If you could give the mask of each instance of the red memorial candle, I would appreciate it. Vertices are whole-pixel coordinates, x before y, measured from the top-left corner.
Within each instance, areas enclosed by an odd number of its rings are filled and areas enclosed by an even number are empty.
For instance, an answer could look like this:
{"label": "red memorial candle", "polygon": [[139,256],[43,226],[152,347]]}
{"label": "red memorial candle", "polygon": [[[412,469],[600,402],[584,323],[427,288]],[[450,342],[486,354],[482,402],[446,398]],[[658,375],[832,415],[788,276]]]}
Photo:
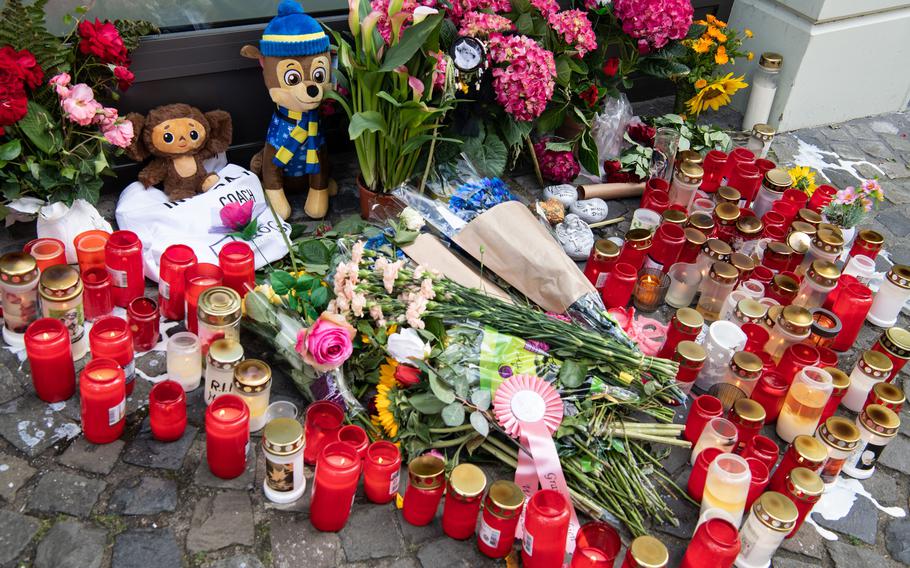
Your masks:
{"label": "red memorial candle", "polygon": [[222,285],[223,277],[223,271],[216,265],[209,263],[198,263],[186,269],[184,273],[185,281],[185,325],[188,331],[198,334],[198,320],[197,310],[199,297],[203,291],[209,288]]}
{"label": "red memorial candle", "polygon": [[737,528],[730,521],[719,517],[708,520],[698,526],[691,540],[679,568],[730,568],[739,553],[741,545]]}
{"label": "red memorial candle", "polygon": [[890,376],[884,380],[889,382],[893,381],[897,374],[907,363],[910,358],[910,331],[900,327],[894,327],[887,329],[880,337],[870,350],[884,353],[892,363],[892,370]]}
{"label": "red memorial candle", "polygon": [[82,272],[81,276],[84,288],[83,299],[84,318],[89,322],[103,316],[110,315],[113,310],[112,287],[109,273],[102,267],[92,267]]}
{"label": "red memorial candle", "polygon": [[115,360],[125,372],[125,387],[127,396],[132,394],[135,384],[135,375],[134,352],[132,334],[126,321],[116,316],[105,316],[96,321],[89,333],[89,340],[90,350],[93,358],[107,358]]}
{"label": "red memorial candle", "polygon": [[707,476],[707,470],[716,457],[724,452],[721,448],[713,447],[707,447],[700,452],[697,456],[689,477],[687,484],[687,492],[694,500],[700,503],[703,497]]}
{"label": "red memorial candle", "polygon": [[133,337],[133,344],[136,352],[145,352],[150,350],[157,344],[160,337],[159,316],[158,304],[150,298],[141,297],[133,300],[129,303],[127,310],[128,321]]}
{"label": "red memorial candle", "polygon": [[451,538],[458,540],[464,540],[469,538],[474,534],[485,488],[487,482],[486,477],[480,468],[472,464],[463,463],[456,466],[451,472],[445,497],[442,524],[444,533]]}
{"label": "red memorial candle", "polygon": [[32,380],[37,396],[42,400],[49,403],[67,400],[74,394],[76,385],[74,365],[71,355],[71,345],[67,329],[63,322],[54,318],[41,318],[30,324],[24,335],[25,347],[31,370]]}
{"label": "red memorial candle", "polygon": [[112,359],[104,358],[93,357],[83,370],[79,379],[82,427],[86,440],[95,444],[111,443],[122,435],[125,423],[125,397],[126,399],[124,372],[118,363]]}
{"label": "red memorial candle", "polygon": [[393,500],[398,492],[400,479],[401,457],[400,450],[393,443],[386,441],[377,441],[368,446],[364,463],[364,491],[367,498],[371,503],[384,504]]}
{"label": "red memorial candle", "polygon": [[35,258],[38,269],[42,271],[51,266],[59,264],[66,264],[65,248],[63,242],[54,238],[37,238],[27,243],[23,249],[23,251]]}
{"label": "red memorial candle", "polygon": [[779,449],[776,443],[771,439],[763,435],[757,435],[751,440],[742,453],[742,457],[746,459],[750,457],[755,457],[759,459],[771,470],[779,457]]}
{"label": "red memorial candle", "polygon": [[773,371],[764,373],[750,396],[750,398],[762,406],[765,412],[765,423],[768,424],[775,422],[782,409],[787,392],[789,389],[789,382],[785,380],[779,373]]}
{"label": "red memorial candle", "polygon": [[182,320],[185,316],[185,294],[186,286],[185,273],[191,267],[197,264],[197,258],[194,251],[188,245],[176,244],[165,249],[161,256],[159,270],[159,303],[162,317],[171,320]]}
{"label": "red memorial candle", "polygon": [[559,491],[551,489],[540,489],[528,501],[524,525],[524,533],[521,556],[524,568],[551,568],[561,566],[566,552],[566,542],[570,519],[570,505],[566,498]]}
{"label": "red memorial candle", "polygon": [[369,439],[365,431],[362,427],[355,425],[345,425],[338,432],[338,441],[351,445],[362,459],[365,459],[369,443]]}
{"label": "red memorial candle", "polygon": [[696,341],[704,325],[704,318],[699,312],[691,308],[684,307],[678,309],[671,319],[668,326],[666,339],[657,356],[663,358],[668,359],[672,357],[676,350],[677,345],[683,341]]}
{"label": "red memorial candle", "polygon": [[353,504],[362,467],[362,458],[352,446],[343,442],[332,442],[324,447],[318,458],[315,471],[310,509],[310,520],[315,529],[326,532],[337,532],[345,526]]}
{"label": "red memorial candle", "polygon": [[770,475],[768,466],[760,459],[756,457],[750,457],[745,459],[749,465],[751,476],[746,502],[745,509],[747,511],[751,510],[752,505],[766,489],[768,485]]}
{"label": "red memorial candle", "polygon": [[684,438],[694,444],[698,439],[708,421],[712,419],[723,415],[723,405],[719,399],[710,395],[703,395],[694,399],[692,406],[687,417],[684,433]]}
{"label": "red memorial candle", "polygon": [[223,272],[223,284],[233,289],[242,297],[255,286],[255,259],[253,251],[247,243],[242,241],[234,241],[224,245],[219,253],[219,265]]}
{"label": "red memorial candle", "polygon": [[817,472],[821,470],[828,456],[827,450],[821,442],[812,436],[798,435],[786,450],[780,463],[771,478],[769,488],[774,491],[786,494],[786,485],[790,472],[797,468],[805,468],[813,472]]}
{"label": "red memorial candle", "polygon": [[424,526],[428,524],[434,519],[445,488],[445,465],[444,460],[429,454],[414,458],[408,465],[409,483],[405,492],[402,512],[405,521],[414,526]]}
{"label": "red memorial candle", "polygon": [[789,498],[797,508],[798,514],[793,530],[785,538],[792,538],[797,532],[815,505],[819,501],[824,490],[824,484],[818,473],[804,467],[797,467],[791,471],[787,477],[786,488],[783,494]]}
{"label": "red memorial candle", "polygon": [[633,265],[623,262],[617,261],[612,270],[607,276],[605,280],[602,292],[602,298],[604,303],[607,308],[620,307],[624,307],[629,303],[637,278],[637,273],[636,269]]}
{"label": "red memorial candle", "polygon": [[138,236],[133,231],[116,231],[110,235],[105,246],[105,262],[111,277],[112,287],[112,296],[115,305],[125,308],[133,299],[141,296],[144,292],[144,278],[142,254],[142,244]]}
{"label": "red memorial candle", "polygon": [[621,548],[621,540],[616,530],[607,523],[599,521],[591,521],[580,527],[576,540],[576,545],[569,568],[612,568],[615,560]]}
{"label": "red memorial candle", "polygon": [[492,558],[503,558],[512,552],[516,530],[522,511],[525,497],[519,486],[510,481],[498,480],[491,485],[484,500],[483,509],[478,529],[478,549],[486,556]]}
{"label": "red memorial candle", "polygon": [[228,479],[236,478],[243,473],[246,467],[246,459],[250,439],[249,424],[249,410],[246,403],[238,395],[227,393],[217,397],[207,408],[205,417],[206,439],[206,458],[210,471],[219,478]]}
{"label": "red memorial candle", "polygon": [[149,413],[151,430],[154,437],[159,441],[168,442],[180,439],[183,435],[187,422],[186,395],[180,383],[170,380],[164,380],[154,385],[149,394]]}
{"label": "red memorial candle", "polygon": [[111,234],[102,230],[90,230],[79,234],[75,237],[73,242],[75,249],[80,271],[84,271],[94,268],[106,269],[105,254],[106,244]]}
{"label": "red memorial candle", "polygon": [[315,464],[320,452],[325,445],[336,440],[344,418],[343,410],[337,404],[327,401],[317,401],[307,407],[305,419],[305,433],[306,445],[304,451],[304,459],[307,464]]}

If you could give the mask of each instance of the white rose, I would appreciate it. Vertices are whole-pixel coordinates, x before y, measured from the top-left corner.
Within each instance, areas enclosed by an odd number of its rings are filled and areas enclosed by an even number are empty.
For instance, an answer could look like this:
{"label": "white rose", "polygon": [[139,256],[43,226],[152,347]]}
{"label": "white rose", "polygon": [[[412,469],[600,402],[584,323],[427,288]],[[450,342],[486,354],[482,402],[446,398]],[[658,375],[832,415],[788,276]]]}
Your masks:
{"label": "white rose", "polygon": [[419,231],[425,225],[425,221],[418,211],[410,207],[406,207],[400,214],[400,219],[408,231]]}
{"label": "white rose", "polygon": [[386,348],[390,356],[400,363],[411,364],[413,359],[420,360],[424,360],[430,355],[431,349],[429,345],[423,342],[418,333],[413,328],[406,328],[401,331],[391,334],[388,338]]}

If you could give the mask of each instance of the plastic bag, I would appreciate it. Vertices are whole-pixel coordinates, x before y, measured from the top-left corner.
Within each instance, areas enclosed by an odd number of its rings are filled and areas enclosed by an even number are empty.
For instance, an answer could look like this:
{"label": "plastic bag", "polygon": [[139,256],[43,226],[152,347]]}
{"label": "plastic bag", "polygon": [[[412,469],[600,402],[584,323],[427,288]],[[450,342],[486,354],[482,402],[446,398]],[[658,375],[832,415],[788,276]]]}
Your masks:
{"label": "plastic bag", "polygon": [[59,202],[43,206],[38,212],[36,227],[38,238],[55,238],[64,243],[66,254],[67,263],[74,265],[77,261],[76,252],[73,243],[76,236],[85,231],[97,229],[110,232],[113,228],[102,216],[93,205],[82,199],[76,199],[71,207]]}
{"label": "plastic bag", "polygon": [[620,93],[619,97],[605,98],[603,102],[603,107],[600,112],[596,114],[592,122],[592,135],[597,146],[599,169],[598,175],[603,176],[605,172],[603,165],[604,161],[618,159],[622,149],[626,129],[633,116],[632,106],[624,93]]}

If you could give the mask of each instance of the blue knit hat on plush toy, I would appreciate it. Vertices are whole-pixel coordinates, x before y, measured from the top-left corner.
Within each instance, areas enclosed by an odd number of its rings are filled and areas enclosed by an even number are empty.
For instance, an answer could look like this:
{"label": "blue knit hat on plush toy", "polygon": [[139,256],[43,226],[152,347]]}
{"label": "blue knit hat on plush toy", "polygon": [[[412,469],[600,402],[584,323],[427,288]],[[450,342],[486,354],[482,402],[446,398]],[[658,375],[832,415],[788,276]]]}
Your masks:
{"label": "blue knit hat on plush toy", "polygon": [[260,51],[263,56],[280,57],[292,57],[309,56],[328,51],[330,46],[329,38],[315,19],[305,13],[301,5],[294,0],[282,0],[278,7],[278,13],[265,28],[260,44]]}

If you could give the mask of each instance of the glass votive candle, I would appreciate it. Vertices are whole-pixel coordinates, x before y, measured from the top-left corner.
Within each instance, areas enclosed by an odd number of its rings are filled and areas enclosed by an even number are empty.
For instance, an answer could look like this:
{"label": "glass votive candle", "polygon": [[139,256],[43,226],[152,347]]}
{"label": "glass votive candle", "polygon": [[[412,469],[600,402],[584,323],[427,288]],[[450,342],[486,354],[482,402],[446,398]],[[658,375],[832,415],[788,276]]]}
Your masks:
{"label": "glass votive candle", "polygon": [[730,453],[723,453],[715,458],[709,466],[699,515],[700,520],[710,509],[718,509],[719,516],[728,520],[737,526],[741,523],[744,512],[751,479],[751,471],[748,463],[743,457]]}
{"label": "glass votive candle", "polygon": [[743,350],[754,353],[761,352],[769,337],[769,332],[758,323],[743,323],[741,326],[742,331],[746,334],[747,338],[746,343]]}
{"label": "glass votive candle", "polygon": [[330,401],[317,401],[308,406],[305,413],[305,429],[306,445],[304,453],[304,459],[306,463],[315,463],[322,449],[327,443],[335,441],[344,419],[344,412],[340,406]]}
{"label": "glass votive candle", "polygon": [[709,447],[700,452],[693,465],[687,484],[687,492],[692,499],[700,503],[702,499],[707,475],[708,468],[715,458],[725,452],[721,448]]}
{"label": "glass votive candle", "polygon": [[69,265],[63,264],[50,266],[40,274],[39,294],[41,298],[42,313],[44,317],[51,317],[61,320],[67,328],[71,342],[72,358],[79,361],[88,352],[88,341],[85,324],[83,301],[83,285],[77,270]]}
{"label": "glass votive candle", "polygon": [[769,568],[772,558],[789,532],[793,529],[798,513],[794,504],[784,495],[778,492],[766,492],[751,505],[750,512],[740,531],[741,550],[734,563],[737,568]]}
{"label": "glass votive candle", "polygon": [[598,239],[593,246],[584,270],[584,274],[597,290],[602,290],[608,275],[616,262],[619,254],[619,247],[612,241],[608,239]]}
{"label": "glass votive candle", "polygon": [[139,238],[134,232],[121,230],[111,233],[105,245],[105,263],[111,277],[112,287],[112,295],[115,306],[126,308],[132,300],[143,295],[145,284],[142,254],[142,244]]}
{"label": "glass votive candle", "polygon": [[166,359],[168,378],[180,384],[184,391],[188,392],[198,388],[202,374],[202,357],[198,337],[190,332],[179,332],[168,339],[167,344]]}
{"label": "glass votive candle", "polygon": [[247,450],[250,439],[249,418],[249,407],[238,395],[228,393],[215,399],[207,408],[205,417],[206,439],[206,458],[211,474],[223,479],[232,479],[241,475],[246,468]]}
{"label": "glass votive candle", "polygon": [[883,381],[890,376],[893,366],[889,358],[879,352],[870,350],[863,352],[858,359],[850,376],[850,385],[841,403],[846,408],[856,413],[861,411],[873,386],[877,383]]}
{"label": "glass votive candle", "polygon": [[445,461],[435,456],[426,454],[413,459],[408,465],[409,483],[405,492],[402,510],[402,514],[406,522],[414,526],[424,526],[430,523],[435,517],[441,499],[445,489]]}
{"label": "glass votive candle", "polygon": [[753,504],[765,490],[768,486],[770,474],[768,466],[758,458],[753,457],[749,458],[745,458],[749,466],[751,477],[749,488],[746,501],[745,509],[749,510]]}
{"label": "glass votive candle", "polygon": [[719,399],[710,395],[702,395],[694,398],[691,409],[688,414],[684,431],[682,436],[688,441],[694,443],[699,439],[703,430],[708,422],[712,419],[722,417],[723,413],[723,408]]}
{"label": "glass votive candle", "polygon": [[787,348],[794,343],[799,343],[809,338],[811,325],[813,321],[811,313],[803,307],[790,305],[785,307],[781,310],[774,326],[770,331],[770,337],[764,349],[775,361],[779,362]]}
{"label": "glass votive candle", "polygon": [[482,502],[483,494],[487,483],[486,476],[480,468],[473,464],[463,463],[453,468],[448,481],[448,489],[445,496],[442,520],[443,532],[451,538],[458,540],[465,540],[474,535],[476,525]]}
{"label": "glass votive candle", "polygon": [[788,477],[785,491],[781,492],[796,506],[798,514],[793,528],[786,538],[792,538],[798,531],[805,519],[820,499],[824,489],[824,484],[817,473],[803,467],[797,467],[791,471]]}
{"label": "glass votive candle", "polygon": [[677,263],[672,266],[668,272],[669,284],[666,295],[666,303],[671,306],[679,308],[688,307],[692,302],[699,289],[702,279],[702,274],[697,265],[685,263]]}
{"label": "glass votive candle", "polygon": [[704,343],[707,356],[706,362],[697,379],[696,386],[707,392],[717,383],[722,382],[734,355],[738,351],[742,350],[745,345],[747,338],[744,332],[737,326],[731,322],[720,320],[712,323],[709,327]]}
{"label": "glass votive candle", "polygon": [[872,305],[866,318],[872,324],[881,327],[891,327],[896,323],[898,315],[910,296],[910,266],[896,265],[890,269],[874,297]]}
{"label": "glass votive candle", "polygon": [[634,304],[637,309],[643,312],[652,312],[658,309],[662,304],[668,288],[670,280],[667,274],[663,273],[660,269],[650,268],[640,270],[634,290]]}
{"label": "glass votive candle", "polygon": [[94,267],[82,272],[81,276],[84,288],[83,297],[83,307],[85,319],[91,321],[103,316],[110,315],[113,310],[113,301],[111,293],[111,285],[110,276],[105,268]]}
{"label": "glass votive candle", "polygon": [[185,283],[185,322],[187,330],[198,334],[198,298],[205,289],[222,285],[223,273],[220,267],[210,263],[198,263],[186,269],[184,273]]}
{"label": "glass votive candle", "polygon": [[232,392],[241,398],[249,407],[249,425],[251,433],[257,431],[264,427],[267,418],[266,411],[269,403],[271,384],[271,370],[268,364],[258,359],[247,359],[237,364],[234,370]]}
{"label": "glass votive candle", "polygon": [[703,274],[703,278],[708,276],[709,271],[712,265],[716,262],[729,262],[731,256],[733,252],[729,244],[719,239],[711,238],[706,241],[701,250],[696,260],[696,263]]}
{"label": "glass votive candle", "polygon": [[362,469],[362,459],[352,446],[341,442],[331,442],[324,447],[317,460],[313,482],[313,490],[310,509],[310,521],[315,529],[325,532],[337,532],[345,526],[350,514]]}
{"label": "glass votive candle", "polygon": [[822,423],[834,414],[840,405],[840,403],[848,390],[850,383],[850,377],[844,372],[834,367],[823,367],[832,377],[832,382],[833,386],[832,393],[824,409],[820,418],[820,423]]}
{"label": "glass votive candle", "polygon": [[20,252],[13,252],[0,256],[0,293],[2,293],[2,308],[4,324],[2,332],[3,338],[7,344],[16,347],[22,347],[24,340],[23,335],[30,324],[39,317],[38,287],[39,279],[39,273],[35,259],[26,253]]}
{"label": "glass votive candle", "polygon": [[815,439],[822,443],[828,453],[819,473],[822,480],[827,486],[834,485],[847,459],[857,447],[860,441],[860,432],[851,420],[838,416],[829,418],[821,423],[815,434]]}
{"label": "glass votive candle", "polygon": [[581,526],[576,536],[576,545],[569,568],[612,568],[615,560],[618,555],[622,545],[620,537],[617,531],[607,523],[600,521],[591,521]]}
{"label": "glass votive candle", "polygon": [[126,396],[124,374],[123,370],[117,362],[111,359],[93,357],[83,369],[79,380],[82,429],[86,440],[94,444],[104,444],[112,442],[122,435],[125,424],[125,402]]}
{"label": "glass votive candle", "polygon": [[174,380],[164,380],[154,385],[149,394],[149,415],[151,431],[155,439],[164,442],[176,441],[182,437],[186,427],[187,421],[186,396],[183,387]]}
{"label": "glass votive candle", "polygon": [[255,260],[252,248],[244,241],[232,241],[224,245],[219,252],[219,265],[223,272],[223,283],[234,290],[242,297],[255,286]]}
{"label": "glass votive candle", "polygon": [[708,566],[732,566],[734,561],[741,549],[741,545],[737,528],[738,523],[735,525],[725,518],[715,517],[707,520],[698,526],[687,548],[679,568],[704,568]]}
{"label": "glass votive candle", "polygon": [[707,277],[703,279],[700,288],[700,295],[696,310],[708,321],[715,321],[719,319],[725,301],[735,287],[740,273],[731,263],[717,261],[713,263],[708,272]]}
{"label": "glass votive candle", "polygon": [[351,445],[364,460],[369,444],[369,438],[364,429],[358,425],[344,425],[338,432],[338,441]]}
{"label": "glass votive candle", "polygon": [[284,417],[271,419],[264,428],[262,442],[265,457],[266,473],[263,483],[263,492],[268,500],[275,503],[285,504],[297,501],[304,493],[306,486],[306,478],[304,474],[303,451],[304,442],[303,428],[296,419]]}
{"label": "glass votive candle", "polygon": [[829,347],[837,351],[846,351],[854,345],[868,313],[871,308],[873,300],[872,291],[865,285],[858,282],[849,282],[838,287],[838,293],[831,306],[831,310],[841,322],[841,331],[832,338]]}
{"label": "glass votive candle", "polygon": [[619,261],[613,267],[612,271],[607,276],[602,292],[602,298],[607,308],[624,307],[628,304],[637,280],[637,274],[636,269],[633,265]]}
{"label": "glass votive candle", "polygon": [[648,251],[652,244],[652,231],[648,229],[630,229],[624,236],[624,241],[617,259],[617,263],[625,263],[631,265],[636,272],[641,268],[643,264]]}
{"label": "glass votive candle", "polygon": [[666,211],[670,204],[669,193],[666,191],[659,191],[655,190],[643,195],[641,203],[641,208],[653,211],[656,213],[661,214]]}
{"label": "glass votive candle", "polygon": [[757,401],[750,399],[744,398],[736,401],[728,413],[727,419],[736,426],[738,434],[737,449],[741,450],[745,448],[754,436],[759,434],[766,420],[766,413],[763,407]]}
{"label": "glass votive candle", "polygon": [[707,241],[706,233],[701,230],[694,227],[686,227],[684,231],[686,239],[678,259],[678,263],[687,264],[695,263],[702,248]]}
{"label": "glass votive candle", "polygon": [[206,362],[204,376],[204,400],[208,406],[214,399],[221,395],[231,392],[235,368],[244,357],[244,351],[241,344],[236,341],[223,339],[213,342],[205,358]]}
{"label": "glass votive candle", "polygon": [[756,354],[743,351],[737,351],[730,360],[722,380],[712,385],[708,392],[720,400],[725,410],[732,408],[735,402],[741,399],[748,398],[752,393],[763,371],[763,362]]}
{"label": "glass votive candle", "polygon": [[127,318],[132,334],[135,352],[145,352],[151,350],[158,342],[160,338],[159,315],[158,305],[154,300],[144,297],[132,299],[127,308]]}
{"label": "glass votive candle", "polygon": [[759,326],[767,315],[768,307],[751,297],[745,292],[741,290],[736,290],[731,295],[739,298],[725,319],[741,327],[746,325]]}
{"label": "glass votive candle", "polygon": [[847,276],[853,276],[857,282],[866,285],[875,277],[875,261],[867,256],[858,255],[854,257],[849,258],[843,270],[842,277]]}
{"label": "glass votive candle", "polygon": [[860,441],[858,445],[847,459],[843,467],[843,472],[856,479],[866,479],[872,476],[877,462],[885,448],[896,435],[900,427],[900,419],[897,413],[881,405],[870,405],[863,409],[856,419],[856,425],[860,434]]}
{"label": "glass votive candle", "polygon": [[132,336],[129,326],[125,320],[116,316],[106,316],[96,320],[89,333],[89,341],[92,358],[106,358],[115,360],[125,372],[125,391],[127,396],[131,395],[135,386],[135,369],[134,350]]}
{"label": "glass votive candle", "polygon": [[885,354],[892,362],[892,371],[887,380],[892,381],[897,374],[906,364],[910,357],[910,332],[906,329],[898,327],[893,327],[885,330],[870,350]]}
{"label": "glass votive candle", "polygon": [[372,443],[368,446],[364,463],[364,491],[367,498],[371,503],[384,504],[393,500],[398,493],[400,479],[401,457],[400,450],[391,442],[381,440]]}
{"label": "glass votive candle", "polygon": [[168,246],[161,256],[159,264],[159,302],[162,317],[169,320],[183,320],[185,316],[185,291],[186,285],[185,274],[188,269],[198,263],[194,250],[187,245],[179,244]]}
{"label": "glass votive candle", "polygon": [[650,209],[642,208],[638,208],[633,213],[630,225],[631,229],[646,229],[649,233],[657,228],[661,222],[661,214]]}
{"label": "glass votive candle", "polygon": [[705,425],[698,439],[695,443],[693,447],[690,459],[690,464],[694,464],[699,454],[705,449],[709,447],[715,447],[720,449],[725,452],[731,452],[736,448],[738,436],[738,432],[736,426],[728,420],[723,418],[711,418]]}
{"label": "glass votive candle", "polygon": [[873,404],[881,405],[892,410],[896,413],[900,412],[906,400],[903,389],[896,384],[885,382],[879,382],[874,385],[868,396],[864,407]]}
{"label": "glass votive candle", "polygon": [[801,343],[791,345],[786,349],[780,361],[777,366],[777,371],[787,383],[791,383],[797,372],[802,369],[807,367],[818,366],[820,360],[818,350],[814,347],[810,345]]}
{"label": "glass votive candle", "polygon": [[692,341],[686,340],[677,344],[672,359],[679,365],[675,379],[677,387],[686,395],[690,394],[692,387],[704,365],[707,356],[703,347],[699,344]]}
{"label": "glass votive candle", "polygon": [[775,422],[782,408],[790,383],[783,378],[778,372],[767,372],[764,373],[750,396],[752,400],[761,405],[765,412],[765,422],[769,424]]}
{"label": "glass votive candle", "polygon": [[27,328],[24,338],[25,347],[31,371],[32,381],[37,397],[46,402],[53,403],[69,399],[75,392],[76,385],[74,364],[71,354],[71,344],[67,328],[60,320],[53,318],[41,318],[36,320]]}
{"label": "glass votive candle", "polygon": [[84,272],[92,268],[98,268],[106,270],[105,253],[105,248],[110,235],[107,231],[101,230],[90,230],[80,233],[75,237],[73,242],[80,271]]}
{"label": "glass votive candle", "polygon": [[571,510],[571,506],[564,494],[552,489],[542,489],[533,494],[528,501],[524,524],[524,536],[521,554],[522,565],[527,568],[545,568],[562,565],[565,553]]}
{"label": "glass votive candle", "polygon": [[834,264],[825,260],[816,260],[809,267],[801,283],[796,296],[791,303],[795,305],[800,305],[808,309],[821,307],[830,292],[836,287],[840,274],[839,268]]}
{"label": "glass votive candle", "polygon": [[810,436],[814,433],[833,387],[833,383],[831,375],[819,367],[806,367],[798,372],[794,378],[786,397],[776,425],[776,432],[781,439],[787,442],[792,442],[797,435],[806,435]]}
{"label": "glass votive candle", "polygon": [[478,530],[477,548],[486,556],[492,558],[502,558],[510,554],[513,548],[516,530],[523,508],[525,497],[519,486],[508,480],[496,480],[491,486],[485,497]]}
{"label": "glass votive candle", "polygon": [[43,271],[47,268],[54,265],[66,264],[65,246],[59,239],[45,237],[31,240],[23,247],[23,251],[35,258],[39,271]]}
{"label": "glass votive candle", "polygon": [[813,345],[820,350],[829,348],[832,344],[836,336],[842,332],[843,327],[840,318],[831,311],[824,308],[817,307],[810,310],[813,318],[813,322],[810,328],[810,336],[807,342]]}
{"label": "glass votive candle", "polygon": [[779,449],[775,441],[763,435],[759,434],[753,438],[743,451],[741,455],[745,458],[756,458],[762,461],[768,467],[769,471],[773,468],[779,456]]}
{"label": "glass votive candle", "polygon": [[884,245],[884,236],[879,232],[869,229],[859,230],[849,252],[849,257],[865,256],[871,259],[875,259]]}

